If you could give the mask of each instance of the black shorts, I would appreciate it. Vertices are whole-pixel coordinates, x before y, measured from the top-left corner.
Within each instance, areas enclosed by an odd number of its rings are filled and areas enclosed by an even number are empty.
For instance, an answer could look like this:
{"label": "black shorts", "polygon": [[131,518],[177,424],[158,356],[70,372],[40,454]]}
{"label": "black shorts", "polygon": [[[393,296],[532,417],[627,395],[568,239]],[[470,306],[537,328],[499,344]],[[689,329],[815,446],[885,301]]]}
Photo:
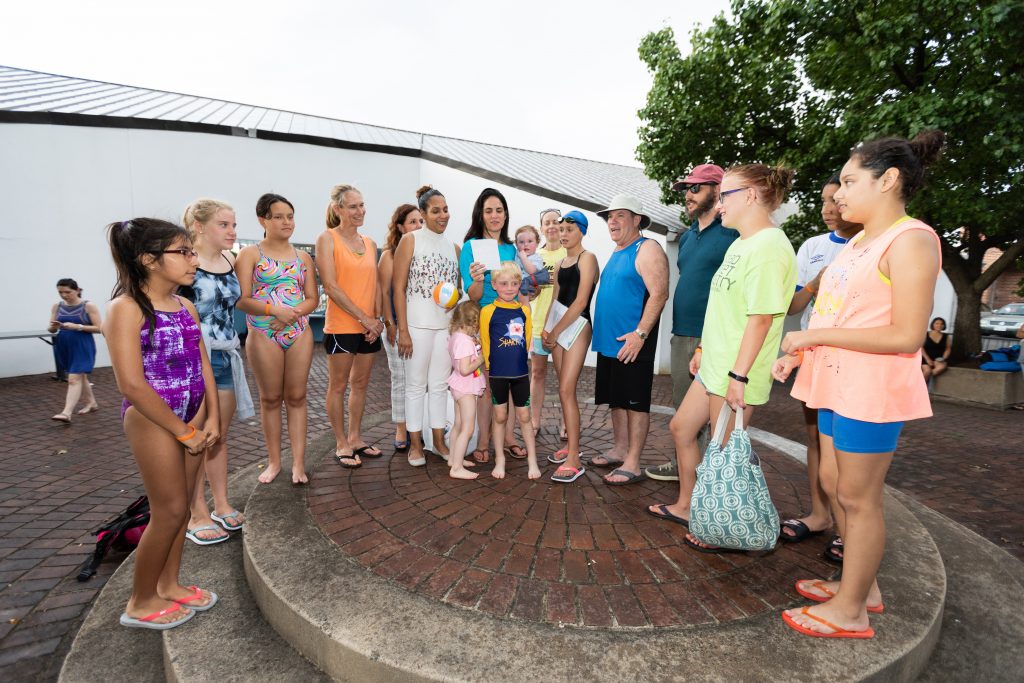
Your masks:
{"label": "black shorts", "polygon": [[489,377],[492,405],[506,405],[511,394],[514,406],[518,408],[530,407],[530,380],[529,375],[515,378],[501,378]]}
{"label": "black shorts", "polygon": [[324,344],[327,355],[338,353],[363,354],[377,353],[381,348],[381,342],[380,337],[371,343],[367,342],[364,335],[360,333],[350,333],[340,334],[324,333]]}
{"label": "black shorts", "polygon": [[631,411],[649,413],[650,409],[654,370],[654,358],[638,359],[631,363],[626,364],[613,357],[608,357],[598,353],[597,360],[595,386],[595,404],[607,404],[612,408],[626,409]]}

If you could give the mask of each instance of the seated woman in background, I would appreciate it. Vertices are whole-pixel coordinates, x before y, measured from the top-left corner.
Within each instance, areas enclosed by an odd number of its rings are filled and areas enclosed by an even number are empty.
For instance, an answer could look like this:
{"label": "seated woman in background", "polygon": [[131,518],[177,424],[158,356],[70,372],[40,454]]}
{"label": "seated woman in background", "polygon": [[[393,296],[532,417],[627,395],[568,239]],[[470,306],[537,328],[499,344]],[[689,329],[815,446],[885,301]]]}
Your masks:
{"label": "seated woman in background", "polygon": [[921,367],[925,379],[936,377],[944,372],[948,366],[948,360],[951,350],[951,335],[945,333],[947,325],[945,319],[936,316],[931,322],[923,344],[921,362]]}

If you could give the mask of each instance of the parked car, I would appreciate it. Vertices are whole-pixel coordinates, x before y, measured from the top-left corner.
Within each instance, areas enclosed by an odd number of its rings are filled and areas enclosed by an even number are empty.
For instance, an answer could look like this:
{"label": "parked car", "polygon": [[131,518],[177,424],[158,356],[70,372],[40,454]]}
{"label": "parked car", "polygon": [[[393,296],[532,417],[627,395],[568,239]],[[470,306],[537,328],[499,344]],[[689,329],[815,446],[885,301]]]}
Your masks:
{"label": "parked car", "polygon": [[1024,323],[1024,303],[1010,303],[994,311],[992,315],[982,319],[980,323],[982,334],[1011,337],[1015,337],[1017,331]]}

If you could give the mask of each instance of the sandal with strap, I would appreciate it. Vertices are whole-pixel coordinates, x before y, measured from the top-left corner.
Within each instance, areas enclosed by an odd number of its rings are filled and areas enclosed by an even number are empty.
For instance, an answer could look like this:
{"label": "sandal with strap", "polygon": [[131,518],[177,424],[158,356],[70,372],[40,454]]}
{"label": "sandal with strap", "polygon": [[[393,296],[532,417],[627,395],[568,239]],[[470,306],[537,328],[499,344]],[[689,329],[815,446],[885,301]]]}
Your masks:
{"label": "sandal with strap", "polygon": [[[794,586],[796,592],[803,597],[810,600],[821,603],[826,602],[835,596],[835,593],[824,584],[827,582],[820,580],[811,580],[798,580]],[[870,613],[879,614],[884,613],[884,602],[874,606],[867,606],[866,611]],[[824,596],[819,595],[812,593],[800,585],[807,582],[813,588],[825,594]]]}
{"label": "sandal with strap", "polygon": [[852,631],[844,629],[836,625],[809,612],[809,607],[805,607],[800,610],[800,613],[818,622],[831,629],[832,633],[825,633],[812,630],[799,624],[786,612],[781,613],[785,624],[800,633],[813,637],[830,638],[838,638],[871,639],[875,634],[873,628],[869,627],[862,631]]}

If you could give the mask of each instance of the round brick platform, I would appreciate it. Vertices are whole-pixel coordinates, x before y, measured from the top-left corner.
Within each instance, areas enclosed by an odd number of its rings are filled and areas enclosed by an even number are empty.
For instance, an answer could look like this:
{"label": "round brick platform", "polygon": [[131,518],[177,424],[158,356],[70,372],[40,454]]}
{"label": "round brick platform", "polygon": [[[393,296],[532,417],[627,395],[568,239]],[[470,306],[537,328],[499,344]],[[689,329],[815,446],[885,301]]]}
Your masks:
{"label": "round brick platform", "polygon": [[[427,467],[411,468],[402,454],[364,461],[362,469],[343,469],[326,457],[315,472],[308,494],[309,509],[317,525],[351,561],[406,589],[455,606],[506,618],[578,627],[627,627],[650,628],[722,623],[771,612],[800,602],[790,588],[796,579],[829,576],[835,568],[820,558],[826,537],[794,545],[781,544],[775,552],[761,557],[744,554],[704,554],[683,546],[684,527],[648,516],[645,506],[675,500],[677,483],[648,481],[627,486],[607,486],[599,477],[609,470],[591,469],[573,484],[554,484],[548,479],[555,468],[543,460],[557,445],[543,436],[538,445],[544,477],[532,482],[526,479],[526,461],[507,459],[508,477],[500,481],[489,476],[491,465],[477,466],[482,475],[474,482],[449,479],[446,462],[430,454]],[[807,499],[806,470],[791,458],[756,445],[774,501],[783,517],[801,512]],[[598,454],[609,447],[611,440],[606,408],[583,406],[583,454]],[[641,465],[661,464],[672,450],[665,416],[652,415],[651,435]]]}

